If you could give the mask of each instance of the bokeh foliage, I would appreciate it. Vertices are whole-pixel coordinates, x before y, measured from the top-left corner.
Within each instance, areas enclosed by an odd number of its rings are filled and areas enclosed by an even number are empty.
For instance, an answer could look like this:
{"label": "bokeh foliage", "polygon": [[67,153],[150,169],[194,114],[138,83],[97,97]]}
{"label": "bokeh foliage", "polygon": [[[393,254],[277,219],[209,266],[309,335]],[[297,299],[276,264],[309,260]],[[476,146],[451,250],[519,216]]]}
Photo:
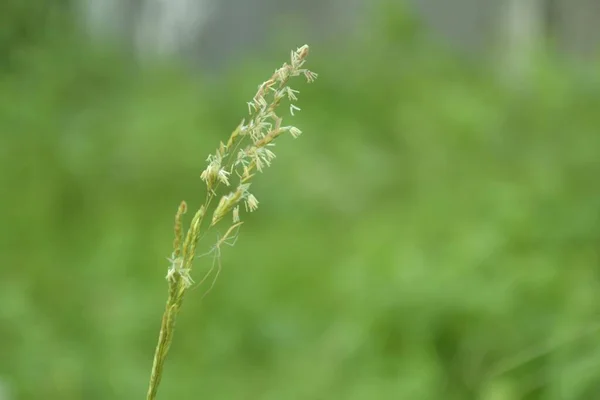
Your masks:
{"label": "bokeh foliage", "polygon": [[[254,184],[262,208],[248,218],[236,246],[224,249],[222,274],[211,294],[201,301],[202,288],[190,293],[184,305],[159,395],[166,399],[470,399],[493,400],[540,399],[590,399],[600,397],[599,310],[600,174],[600,74],[592,69],[575,69],[555,55],[539,60],[534,73],[518,90],[501,84],[490,69],[432,45],[406,15],[386,9],[386,17],[365,36],[337,49],[313,47],[309,66],[321,75],[316,84],[300,87],[302,111],[294,122],[306,133],[299,140],[282,140],[274,166]],[[204,198],[199,175],[209,151],[237,125],[257,84],[267,77],[295,43],[242,65],[234,65],[224,76],[207,78],[174,65],[141,67],[121,54],[88,46],[69,36],[39,35],[19,52],[0,76],[0,253],[3,257],[0,284],[0,382],[19,399],[129,399],[144,396],[164,301],[173,214],[182,198],[192,205]],[[202,257],[197,264],[198,277],[212,260]]]}

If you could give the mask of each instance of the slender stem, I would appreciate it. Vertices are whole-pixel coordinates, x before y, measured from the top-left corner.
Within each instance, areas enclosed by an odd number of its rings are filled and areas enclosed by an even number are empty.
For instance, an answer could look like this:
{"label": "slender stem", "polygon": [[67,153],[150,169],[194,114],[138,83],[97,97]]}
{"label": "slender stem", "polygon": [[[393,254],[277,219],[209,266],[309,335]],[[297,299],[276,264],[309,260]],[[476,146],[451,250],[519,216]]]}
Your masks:
{"label": "slender stem", "polygon": [[162,319],[158,342],[156,347],[151,374],[149,386],[147,394],[147,400],[152,400],[156,399],[158,389],[162,376],[164,364],[169,350],[173,335],[176,317],[178,313],[182,298],[177,299],[174,295],[176,294],[176,289],[178,285],[175,283],[171,285],[170,292]]}

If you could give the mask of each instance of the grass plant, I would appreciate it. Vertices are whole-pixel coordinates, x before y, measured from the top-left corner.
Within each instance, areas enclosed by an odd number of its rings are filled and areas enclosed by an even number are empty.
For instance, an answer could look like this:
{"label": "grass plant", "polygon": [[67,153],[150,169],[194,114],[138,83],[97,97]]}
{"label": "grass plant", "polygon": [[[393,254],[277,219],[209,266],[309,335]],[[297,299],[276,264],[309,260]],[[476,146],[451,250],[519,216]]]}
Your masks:
{"label": "grass plant", "polygon": [[283,124],[283,118],[277,114],[279,107],[286,98],[289,102],[289,111],[292,116],[300,109],[295,104],[299,92],[288,85],[291,79],[303,75],[308,82],[313,82],[318,75],[304,67],[310,48],[305,45],[291,52],[290,64],[285,63],[266,81],[259,85],[258,91],[248,104],[250,118],[240,123],[230,136],[226,143],[221,142],[215,152],[207,157],[207,166],[200,176],[206,187],[206,196],[204,202],[195,213],[185,235],[183,225],[183,217],[188,209],[186,202],[181,203],[175,215],[173,252],[168,259],[170,263],[166,277],[168,284],[168,296],[155,352],[147,396],[147,400],[152,400],[156,398],[168,352],[173,339],[175,324],[186,293],[195,283],[191,276],[194,261],[197,256],[197,245],[202,235],[227,218],[231,219],[225,234],[219,237],[208,253],[213,255],[213,265],[197,285],[211,282],[205,294],[212,288],[221,269],[220,258],[221,246],[236,238],[243,221],[240,216],[240,204],[244,203],[245,212],[254,212],[258,207],[259,202],[250,189],[254,175],[270,166],[275,156],[273,149],[277,138],[286,132],[296,138],[302,133],[297,127]]}

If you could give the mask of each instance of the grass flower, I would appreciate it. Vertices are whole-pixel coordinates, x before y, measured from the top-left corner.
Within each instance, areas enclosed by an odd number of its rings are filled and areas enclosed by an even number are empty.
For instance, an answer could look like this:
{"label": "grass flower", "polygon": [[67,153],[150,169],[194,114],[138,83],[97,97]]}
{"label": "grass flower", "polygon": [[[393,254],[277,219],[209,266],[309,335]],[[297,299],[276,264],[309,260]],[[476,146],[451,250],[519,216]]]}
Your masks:
{"label": "grass flower", "polygon": [[[232,133],[226,143],[221,142],[214,153],[207,156],[207,165],[200,177],[206,186],[206,198],[195,214],[185,235],[183,231],[183,217],[188,208],[185,202],[181,203],[175,216],[173,249],[166,277],[168,284],[168,296],[155,352],[147,396],[147,400],[155,400],[167,354],[172,341],[176,319],[182,304],[185,292],[195,283],[191,276],[193,263],[196,256],[196,247],[201,236],[231,214],[231,224],[223,236],[219,237],[208,253],[214,253],[217,266],[213,265],[197,285],[205,283],[209,275],[213,274],[213,285],[220,270],[220,249],[223,244],[230,244],[228,240],[235,239],[242,222],[239,203],[243,201],[246,212],[254,212],[258,207],[259,201],[250,191],[252,179],[271,165],[275,157],[274,149],[275,141],[281,134],[288,133],[296,139],[302,132],[294,126],[282,126],[283,118],[277,113],[282,100],[286,99],[290,102],[289,111],[291,115],[300,110],[294,103],[297,99],[298,90],[292,89],[289,84],[291,78],[302,76],[309,82],[313,82],[318,75],[304,68],[309,51],[309,46],[305,45],[292,52],[290,63],[285,63],[266,81],[259,86],[256,94],[248,104],[249,118],[242,121]],[[219,189],[233,186],[235,190],[227,189],[225,194],[219,195]],[[211,206],[212,210],[210,220],[203,224]]]}

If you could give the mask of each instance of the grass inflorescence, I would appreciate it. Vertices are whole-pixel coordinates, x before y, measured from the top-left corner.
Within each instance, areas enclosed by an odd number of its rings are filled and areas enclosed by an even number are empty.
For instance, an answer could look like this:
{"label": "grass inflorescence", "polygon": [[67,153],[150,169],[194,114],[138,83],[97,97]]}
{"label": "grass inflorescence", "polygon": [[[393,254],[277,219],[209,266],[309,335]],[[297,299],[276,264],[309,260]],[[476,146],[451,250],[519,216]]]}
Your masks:
{"label": "grass inflorescence", "polygon": [[301,134],[300,130],[294,126],[283,124],[283,118],[276,113],[283,99],[287,99],[290,104],[289,110],[291,115],[299,109],[295,104],[298,92],[289,86],[289,79],[303,75],[309,83],[314,81],[318,75],[303,67],[309,52],[309,46],[305,45],[292,52],[290,63],[285,63],[266,81],[259,85],[258,91],[248,104],[250,117],[239,124],[225,143],[221,142],[215,152],[207,157],[208,165],[200,176],[207,189],[204,202],[195,213],[185,235],[182,221],[188,207],[184,201],[180,204],[175,217],[173,251],[169,260],[170,264],[166,277],[168,284],[168,296],[155,353],[147,396],[147,400],[155,399],[162,375],[165,362],[173,337],[176,319],[182,304],[185,293],[194,285],[191,273],[199,238],[220,222],[230,218],[229,226],[224,235],[219,238],[209,251],[214,254],[215,262],[198,284],[203,284],[211,275],[213,284],[220,270],[220,247],[236,236],[242,223],[240,215],[240,202],[247,213],[258,209],[259,201],[250,191],[252,180],[257,172],[261,172],[270,165],[275,156],[273,149],[277,138],[287,132],[295,138]]}

